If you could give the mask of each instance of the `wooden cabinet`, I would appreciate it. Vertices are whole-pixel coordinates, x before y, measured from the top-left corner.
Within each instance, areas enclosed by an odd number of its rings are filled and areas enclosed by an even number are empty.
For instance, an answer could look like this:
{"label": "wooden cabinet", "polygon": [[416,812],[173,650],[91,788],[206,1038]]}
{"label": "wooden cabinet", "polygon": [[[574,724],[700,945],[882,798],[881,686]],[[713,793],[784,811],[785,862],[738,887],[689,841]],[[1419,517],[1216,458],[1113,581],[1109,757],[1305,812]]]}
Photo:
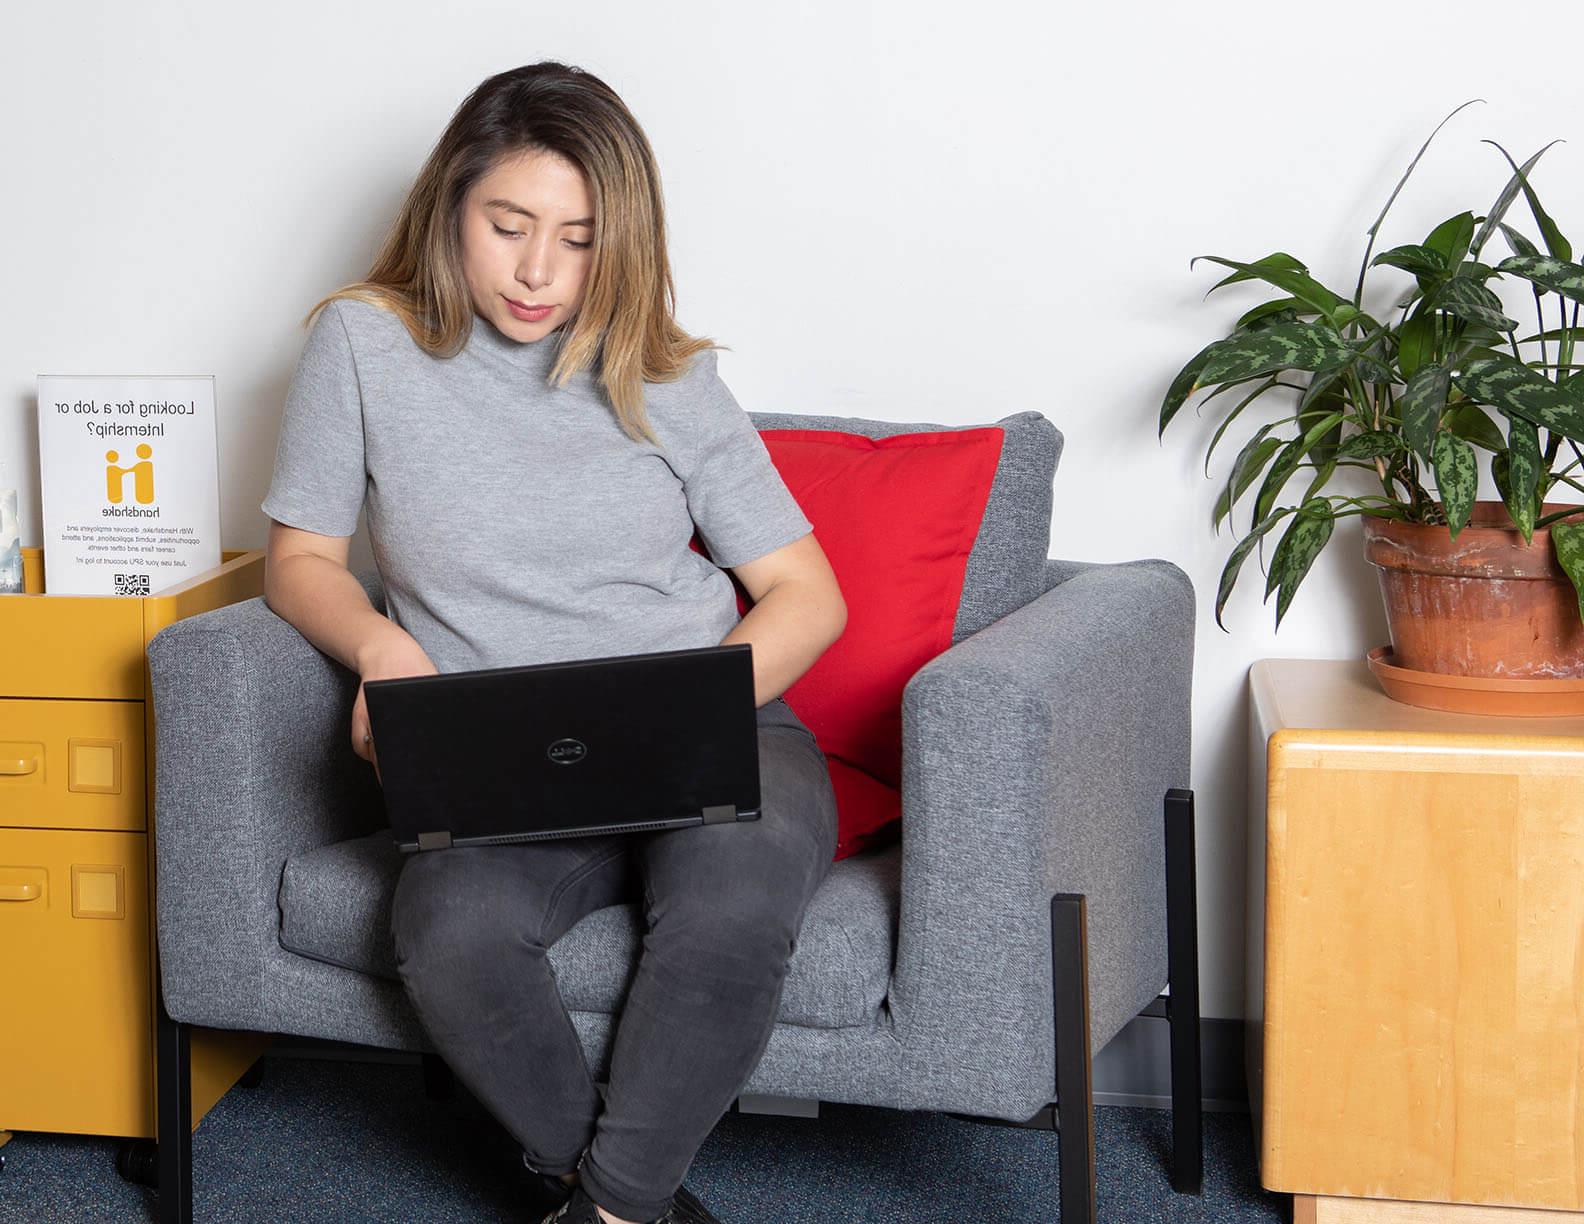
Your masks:
{"label": "wooden cabinet", "polygon": [[1251,784],[1248,853],[1248,1067],[1263,1185],[1295,1194],[1295,1221],[1556,1221],[1584,1219],[1584,719],[1495,719],[1422,710],[1388,700],[1360,661],[1264,660],[1250,675]]}
{"label": "wooden cabinet", "polygon": [[[152,837],[158,837],[154,806],[153,713],[147,678],[146,645],[159,630],[178,619],[262,593],[264,552],[225,552],[221,566],[148,597],[45,595],[40,549],[23,549],[25,593],[0,595],[0,965],[5,1003],[0,1021],[0,1145],[15,1131],[44,1131],[153,1139],[155,1131],[155,1023],[157,998]],[[194,1125],[269,1045],[272,1035],[194,1028],[191,1041]]]}

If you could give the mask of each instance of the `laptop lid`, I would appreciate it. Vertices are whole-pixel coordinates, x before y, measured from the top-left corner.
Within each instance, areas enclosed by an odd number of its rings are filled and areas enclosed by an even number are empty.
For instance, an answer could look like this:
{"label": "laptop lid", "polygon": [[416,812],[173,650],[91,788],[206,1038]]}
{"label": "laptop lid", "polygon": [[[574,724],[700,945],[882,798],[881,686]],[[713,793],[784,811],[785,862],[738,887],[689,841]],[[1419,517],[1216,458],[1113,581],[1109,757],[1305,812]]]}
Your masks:
{"label": "laptop lid", "polygon": [[400,849],[413,850],[662,828],[757,817],[760,806],[757,729],[750,642],[727,645],[368,681],[364,690],[392,832]]}

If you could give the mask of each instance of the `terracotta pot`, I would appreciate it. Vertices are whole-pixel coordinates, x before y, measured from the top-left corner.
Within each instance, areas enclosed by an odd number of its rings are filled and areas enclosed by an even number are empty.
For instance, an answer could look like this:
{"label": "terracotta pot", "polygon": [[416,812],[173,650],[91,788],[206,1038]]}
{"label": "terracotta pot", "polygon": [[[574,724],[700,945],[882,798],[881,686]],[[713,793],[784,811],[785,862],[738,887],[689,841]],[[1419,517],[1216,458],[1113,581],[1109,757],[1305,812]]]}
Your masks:
{"label": "terracotta pot", "polygon": [[[1537,529],[1527,545],[1500,501],[1477,501],[1469,525],[1453,540],[1446,526],[1414,525],[1364,515],[1365,558],[1376,566],[1389,625],[1394,664],[1412,670],[1463,676],[1518,678],[1584,678],[1584,630],[1577,592],[1556,560],[1548,528]],[[1571,503],[1546,503],[1545,514],[1568,509]]]}

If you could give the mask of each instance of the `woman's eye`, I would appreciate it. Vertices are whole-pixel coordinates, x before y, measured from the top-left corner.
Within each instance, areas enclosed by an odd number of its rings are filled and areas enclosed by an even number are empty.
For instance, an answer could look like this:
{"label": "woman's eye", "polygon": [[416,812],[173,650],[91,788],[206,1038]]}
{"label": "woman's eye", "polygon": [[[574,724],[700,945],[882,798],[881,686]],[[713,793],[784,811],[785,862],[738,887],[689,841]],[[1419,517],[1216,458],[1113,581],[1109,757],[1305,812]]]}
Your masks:
{"label": "woman's eye", "polygon": [[[496,233],[502,236],[514,238],[523,236],[523,232],[507,230],[491,222],[493,228]],[[592,242],[578,242],[567,239],[568,244],[576,249],[587,249],[592,246]]]}

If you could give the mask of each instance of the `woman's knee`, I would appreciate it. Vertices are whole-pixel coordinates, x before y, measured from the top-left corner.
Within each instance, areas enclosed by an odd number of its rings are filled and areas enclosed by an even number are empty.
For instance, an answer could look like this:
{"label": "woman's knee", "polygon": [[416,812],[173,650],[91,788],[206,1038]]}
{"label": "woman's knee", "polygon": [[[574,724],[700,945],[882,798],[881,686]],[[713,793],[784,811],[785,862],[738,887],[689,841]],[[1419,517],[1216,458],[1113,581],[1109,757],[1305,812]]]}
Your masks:
{"label": "woman's knee", "polygon": [[762,809],[761,822],[785,836],[790,843],[781,852],[822,875],[833,857],[837,839],[837,818],[833,785],[824,755],[812,740],[787,728],[760,729],[759,754]]}
{"label": "woman's knee", "polygon": [[543,954],[533,941],[538,928],[519,898],[502,887],[490,873],[466,870],[471,865],[453,857],[455,849],[419,853],[405,862],[392,899],[390,926],[397,970],[404,980],[411,976],[455,975],[495,971],[510,946]]}
{"label": "woman's knee", "polygon": [[808,896],[793,881],[797,873],[787,872],[761,878],[748,873],[687,885],[669,895],[654,895],[649,911],[650,933],[646,946],[658,946],[697,961],[731,961],[750,966],[762,966],[777,974],[792,957]]}

